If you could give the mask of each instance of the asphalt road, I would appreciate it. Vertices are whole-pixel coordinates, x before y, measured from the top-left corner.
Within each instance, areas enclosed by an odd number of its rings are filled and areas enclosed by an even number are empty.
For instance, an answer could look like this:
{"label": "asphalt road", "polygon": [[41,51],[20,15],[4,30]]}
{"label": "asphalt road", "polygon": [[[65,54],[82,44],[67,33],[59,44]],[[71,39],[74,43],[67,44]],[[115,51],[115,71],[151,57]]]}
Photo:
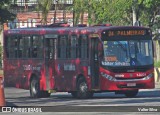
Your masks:
{"label": "asphalt road", "polygon": [[[21,109],[19,109],[20,112],[24,112],[25,110],[29,111],[33,108],[43,112],[44,115],[54,114],[58,115],[65,114],[69,115],[94,114],[106,114],[106,112],[109,114],[113,115],[121,113],[121,114],[128,115],[138,114],[156,114],[158,115],[160,111],[160,88],[156,87],[155,89],[145,90],[140,90],[139,94],[134,98],[127,98],[123,95],[114,95],[116,94],[110,92],[104,93],[96,93],[92,99],[83,99],[85,100],[78,99],[74,99],[70,94],[66,92],[62,93],[54,93],[48,98],[40,98],[38,99],[34,98],[30,98],[29,94],[29,90],[26,90],[14,88],[10,87],[11,88],[5,88],[5,95],[6,99],[7,107],[11,107],[14,112],[18,111],[17,107]],[[18,112],[16,115],[23,114]],[[11,114],[9,113],[2,113],[5,114]],[[14,106],[15,109],[13,109]],[[30,113],[33,114],[35,113]]]}

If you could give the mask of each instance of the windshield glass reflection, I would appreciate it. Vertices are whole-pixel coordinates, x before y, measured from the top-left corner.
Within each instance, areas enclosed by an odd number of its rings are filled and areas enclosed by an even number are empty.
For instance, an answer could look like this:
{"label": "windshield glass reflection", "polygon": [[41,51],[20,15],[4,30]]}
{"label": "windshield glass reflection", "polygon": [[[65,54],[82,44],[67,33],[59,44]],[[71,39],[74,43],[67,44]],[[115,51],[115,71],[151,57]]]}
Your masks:
{"label": "windshield glass reflection", "polygon": [[152,47],[152,41],[150,40],[130,40],[128,41],[105,41],[103,42],[104,48],[104,60],[102,61],[102,65],[111,66],[141,66],[153,64]]}

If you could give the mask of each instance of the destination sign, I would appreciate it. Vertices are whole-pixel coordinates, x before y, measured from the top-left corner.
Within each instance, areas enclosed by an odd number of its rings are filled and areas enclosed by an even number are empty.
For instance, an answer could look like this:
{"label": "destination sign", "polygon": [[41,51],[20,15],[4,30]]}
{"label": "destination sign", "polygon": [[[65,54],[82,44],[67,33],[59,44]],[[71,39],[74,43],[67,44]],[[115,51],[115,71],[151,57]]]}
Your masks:
{"label": "destination sign", "polygon": [[146,30],[110,30],[109,32],[108,30],[108,35],[109,37],[116,36],[130,36],[141,35],[145,35],[146,34]]}

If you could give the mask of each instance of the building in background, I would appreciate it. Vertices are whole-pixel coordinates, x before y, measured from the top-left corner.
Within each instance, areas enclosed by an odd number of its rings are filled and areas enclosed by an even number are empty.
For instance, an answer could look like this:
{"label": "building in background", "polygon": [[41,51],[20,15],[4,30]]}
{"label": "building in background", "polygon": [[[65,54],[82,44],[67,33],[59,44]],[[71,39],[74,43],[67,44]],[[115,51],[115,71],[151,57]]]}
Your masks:
{"label": "building in background", "polygon": [[[36,7],[38,2],[36,1],[38,0],[16,0],[14,3],[14,0],[12,2],[12,4],[10,10],[13,13],[17,14],[17,18],[13,21],[7,22],[9,23],[4,24],[4,30],[16,28],[33,27],[37,27],[37,25],[42,25],[42,19],[41,12],[36,11]],[[71,11],[66,10],[68,6],[72,6],[73,4],[73,0],[53,0],[53,4],[52,5],[51,10],[48,15],[47,20],[47,24],[51,24],[54,23],[54,17],[55,19],[55,23],[66,22],[72,26],[73,26],[73,12]],[[87,24],[87,19],[88,15],[86,13],[84,16],[84,23]],[[57,4],[57,8],[56,6]],[[56,13],[55,11],[56,9]]]}

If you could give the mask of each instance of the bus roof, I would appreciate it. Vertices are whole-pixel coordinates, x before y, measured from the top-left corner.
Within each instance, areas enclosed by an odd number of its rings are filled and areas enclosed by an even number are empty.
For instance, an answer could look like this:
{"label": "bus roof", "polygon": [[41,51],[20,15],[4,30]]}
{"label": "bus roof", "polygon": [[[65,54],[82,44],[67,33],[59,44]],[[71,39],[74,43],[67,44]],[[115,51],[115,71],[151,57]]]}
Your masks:
{"label": "bus roof", "polygon": [[39,35],[48,34],[86,34],[95,33],[100,34],[102,31],[107,30],[125,30],[129,29],[133,30],[136,29],[134,30],[145,29],[150,29],[146,27],[134,26],[91,26],[89,27],[41,27],[25,28],[21,28],[6,30],[4,32],[5,35],[21,34],[25,35],[30,34],[28,35],[33,34],[41,34]]}

